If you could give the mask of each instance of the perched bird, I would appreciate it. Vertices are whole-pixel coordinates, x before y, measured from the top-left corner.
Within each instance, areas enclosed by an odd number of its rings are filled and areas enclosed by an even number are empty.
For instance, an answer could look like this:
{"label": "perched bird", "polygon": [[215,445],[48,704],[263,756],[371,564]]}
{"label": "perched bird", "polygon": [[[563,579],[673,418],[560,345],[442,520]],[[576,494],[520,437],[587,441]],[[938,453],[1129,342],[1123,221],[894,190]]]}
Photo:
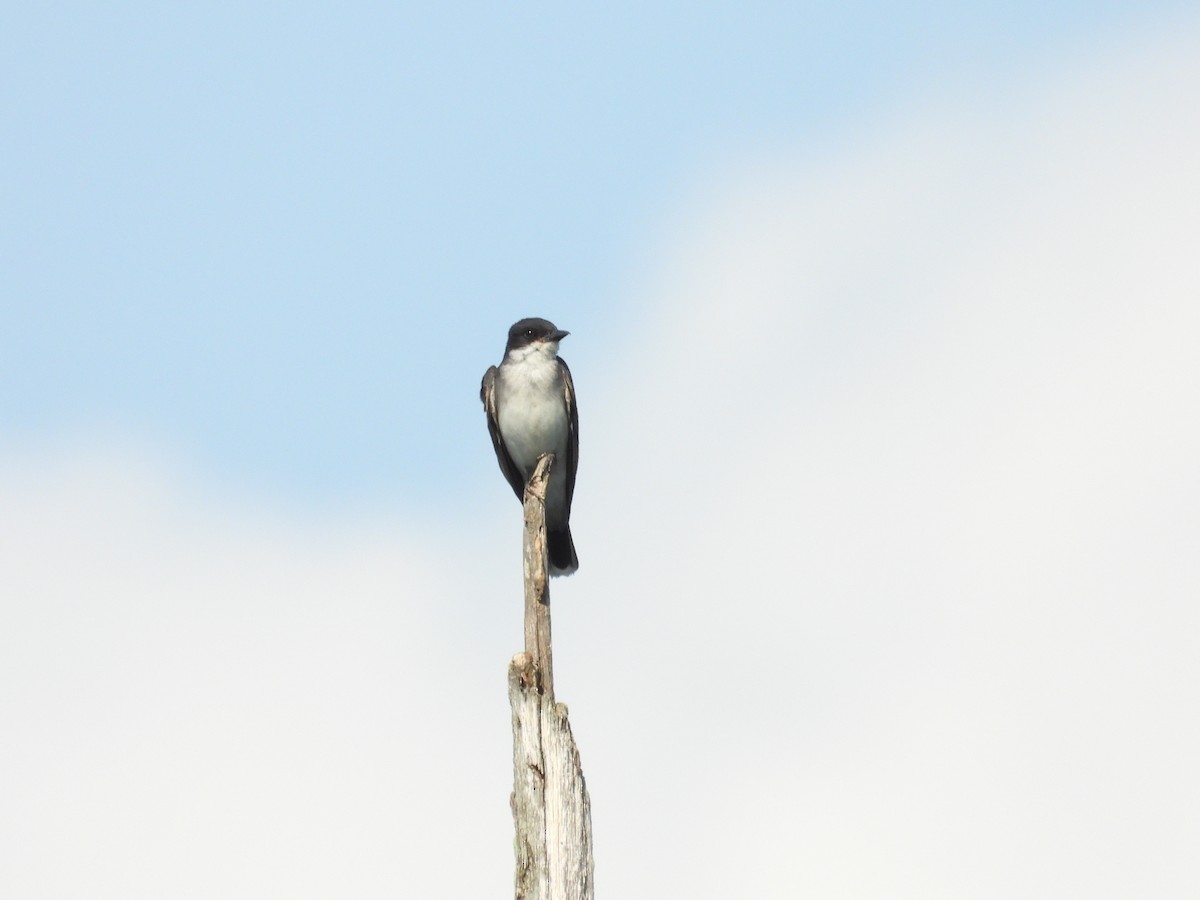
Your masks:
{"label": "perched bird", "polygon": [[525,318],[510,327],[501,365],[489,367],[483,378],[480,395],[487,415],[488,426],[499,466],[520,501],[540,455],[551,451],[555,456],[545,499],[548,551],[551,575],[569,575],[579,567],[569,525],[569,519],[578,463],[578,417],[572,377],[566,363],[558,356],[559,342],[569,334],[542,318]]}

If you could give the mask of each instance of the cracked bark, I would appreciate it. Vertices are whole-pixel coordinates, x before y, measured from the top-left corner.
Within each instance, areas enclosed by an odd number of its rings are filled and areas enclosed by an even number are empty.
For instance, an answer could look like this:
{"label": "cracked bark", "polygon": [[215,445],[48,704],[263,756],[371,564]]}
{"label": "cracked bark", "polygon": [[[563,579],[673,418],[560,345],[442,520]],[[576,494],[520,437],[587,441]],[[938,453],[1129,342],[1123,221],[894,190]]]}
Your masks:
{"label": "cracked bark", "polygon": [[511,800],[515,828],[516,900],[593,900],[593,868],[590,805],[578,753],[569,724],[566,705],[554,702],[544,500],[553,455],[542,456],[527,486],[524,501],[525,651],[517,654],[509,665],[508,684],[513,727],[514,788]]}

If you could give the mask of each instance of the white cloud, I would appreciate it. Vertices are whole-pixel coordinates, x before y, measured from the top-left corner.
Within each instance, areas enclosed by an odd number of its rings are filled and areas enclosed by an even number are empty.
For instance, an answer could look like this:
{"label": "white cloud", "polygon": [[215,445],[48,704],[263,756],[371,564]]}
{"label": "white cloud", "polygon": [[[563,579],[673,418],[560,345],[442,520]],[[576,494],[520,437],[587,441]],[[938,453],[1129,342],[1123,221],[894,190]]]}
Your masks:
{"label": "white cloud", "polygon": [[[624,388],[593,433],[581,496],[578,541],[584,558],[588,639],[624,649],[616,684],[645,700],[646,714],[614,708],[627,700],[609,681],[575,705],[614,704],[605,714],[647,728],[661,757],[626,761],[602,743],[603,762],[622,773],[597,801],[597,832],[619,859],[665,842],[666,850],[612,886],[616,894],[708,896],[1191,896],[1200,882],[1190,860],[1200,834],[1200,781],[1193,772],[1200,734],[1189,711],[1200,705],[1199,416],[1200,269],[1196,268],[1200,75],[1194,31],[1085,66],[990,115],[942,112],[836,159],[792,169],[777,161],[752,170],[689,227],[659,282],[656,379]],[[638,798],[655,795],[683,821],[643,814]]]}
{"label": "white cloud", "polygon": [[[693,204],[645,298],[653,326],[634,338],[623,368],[591,374],[576,529],[583,569],[556,589],[556,660],[594,798],[599,890],[620,897],[1190,897],[1196,892],[1200,671],[1200,476],[1197,237],[1200,70],[1196,27],[1086,60],[986,111],[941,110],[824,159],[773,157]],[[9,460],[0,469],[3,617],[0,686],[3,719],[0,894],[15,896],[475,896],[507,890],[510,862],[503,667],[520,634],[516,610],[489,603],[517,545],[494,547],[497,526],[342,521],[317,525],[190,487],[134,453]],[[464,540],[485,554],[469,572],[458,563]],[[648,379],[630,361],[651,347],[658,365]]]}
{"label": "white cloud", "polygon": [[[0,707],[3,711],[0,895],[16,897],[141,897],[384,896],[412,889],[430,897],[447,885],[457,897],[483,893],[508,877],[507,714],[503,707],[503,660],[475,655],[470,630],[450,631],[439,550],[406,528],[380,522],[316,525],[198,492],[128,448],[37,462],[9,459],[0,486],[0,527],[6,559],[0,579]],[[446,871],[466,847],[477,864]]]}

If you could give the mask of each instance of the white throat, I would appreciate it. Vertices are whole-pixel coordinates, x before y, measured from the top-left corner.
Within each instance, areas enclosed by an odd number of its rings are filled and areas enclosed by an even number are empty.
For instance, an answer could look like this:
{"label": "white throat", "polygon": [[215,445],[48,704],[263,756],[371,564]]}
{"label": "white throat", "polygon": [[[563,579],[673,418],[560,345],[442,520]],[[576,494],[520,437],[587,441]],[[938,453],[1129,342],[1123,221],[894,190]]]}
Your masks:
{"label": "white throat", "polygon": [[540,358],[546,362],[552,362],[556,359],[559,348],[558,342],[548,342],[536,341],[524,346],[515,348],[507,354],[508,359],[515,363],[520,363],[530,361],[536,361]]}

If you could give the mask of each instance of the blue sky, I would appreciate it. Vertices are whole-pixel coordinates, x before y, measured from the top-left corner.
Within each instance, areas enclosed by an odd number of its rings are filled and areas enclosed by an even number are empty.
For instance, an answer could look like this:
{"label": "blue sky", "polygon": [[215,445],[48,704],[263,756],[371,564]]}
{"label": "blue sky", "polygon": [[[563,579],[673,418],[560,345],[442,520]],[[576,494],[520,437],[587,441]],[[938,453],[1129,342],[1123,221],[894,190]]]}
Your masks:
{"label": "blue sky", "polygon": [[540,313],[573,332],[563,345],[581,398],[582,454],[572,523],[581,570],[554,583],[555,690],[569,706],[592,798],[598,886],[617,898],[1196,898],[1199,877],[1200,459],[1200,268],[1200,16],[1178,4],[1026,4],[572,10],[369,7],[28,7],[0,20],[0,852],[0,896],[30,898],[483,897],[511,886],[511,739],[504,666],[521,644],[520,510],[495,465],[476,390],[514,318]]}
{"label": "blue sky", "polygon": [[487,451],[474,398],[479,374],[499,354],[506,325],[524,314],[547,315],[576,333],[567,348],[585,386],[604,378],[605,362],[638,324],[628,285],[647,267],[674,205],[740,158],[772,147],[825,148],[932,99],[954,96],[993,102],[998,87],[1051,65],[1096,38],[1154,21],[1173,4],[1131,3],[710,4],[503,8],[497,5],[145,4],[24,6],[4,13],[0,143],[5,219],[0,249],[5,295],[0,317],[0,439],[22,445],[119,438],[149,443],[235,484],[300,503],[423,503],[450,481],[475,492]]}

